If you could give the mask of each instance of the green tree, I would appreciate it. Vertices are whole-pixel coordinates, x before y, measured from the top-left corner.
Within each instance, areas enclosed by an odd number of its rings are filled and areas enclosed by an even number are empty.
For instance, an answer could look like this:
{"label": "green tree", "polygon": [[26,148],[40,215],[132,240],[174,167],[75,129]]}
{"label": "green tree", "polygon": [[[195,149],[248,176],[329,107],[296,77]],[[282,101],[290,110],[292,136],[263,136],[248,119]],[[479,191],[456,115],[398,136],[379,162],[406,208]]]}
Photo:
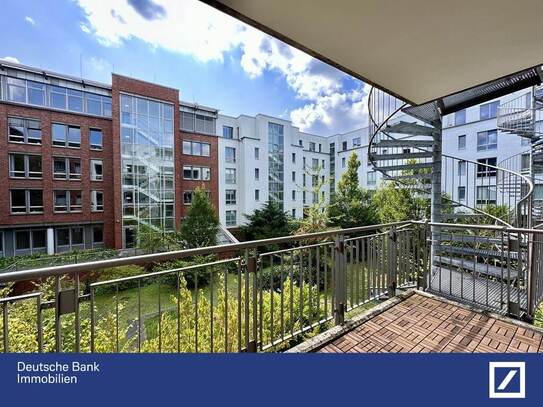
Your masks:
{"label": "green tree", "polygon": [[331,182],[321,175],[321,167],[314,167],[316,168],[305,169],[306,177],[312,180],[311,182],[312,188],[307,188],[303,187],[303,190],[312,201],[311,205],[304,208],[303,218],[297,222],[296,234],[303,234],[319,232],[329,229],[330,222],[329,213],[329,205],[325,197],[324,190],[325,186]]}
{"label": "green tree", "polygon": [[148,253],[153,253],[161,250],[168,249],[174,244],[174,241],[170,235],[169,235],[163,230],[157,228],[153,228],[146,225],[140,225],[137,235],[137,244],[138,248],[143,250]]}
{"label": "green tree", "polygon": [[281,209],[278,203],[270,199],[261,209],[257,209],[250,215],[245,215],[247,220],[247,224],[241,227],[244,237],[248,240],[254,240],[265,239],[289,235],[292,231],[292,226],[288,216]]}
{"label": "green tree", "polygon": [[206,191],[202,188],[198,187],[193,192],[192,199],[192,203],[187,212],[186,217],[183,221],[179,234],[183,247],[190,248],[203,247],[216,245],[216,240],[219,229],[219,219]]}
{"label": "green tree", "polygon": [[415,219],[422,219],[425,214],[426,208],[419,206],[420,202],[414,197],[412,191],[400,185],[393,181],[386,181],[381,184],[373,196],[372,200],[380,223],[397,222]]}
{"label": "green tree", "polygon": [[331,203],[329,213],[331,223],[342,228],[347,228],[372,224],[376,223],[377,216],[372,204],[370,193],[362,189],[359,184],[358,171],[361,164],[356,153],[353,152],[349,158],[346,172],[343,173],[337,185],[336,192]]}

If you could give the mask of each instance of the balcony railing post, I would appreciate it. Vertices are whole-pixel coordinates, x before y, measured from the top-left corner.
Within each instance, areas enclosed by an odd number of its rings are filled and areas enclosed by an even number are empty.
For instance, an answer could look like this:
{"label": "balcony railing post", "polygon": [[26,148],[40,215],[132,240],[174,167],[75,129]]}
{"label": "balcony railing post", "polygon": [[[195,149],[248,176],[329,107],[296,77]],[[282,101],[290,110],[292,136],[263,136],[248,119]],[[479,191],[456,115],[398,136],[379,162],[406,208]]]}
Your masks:
{"label": "balcony railing post", "polygon": [[346,281],[347,283],[346,270],[346,257],[344,236],[339,234],[335,237],[334,246],[335,255],[334,257],[335,261],[334,268],[334,291],[335,289],[334,297],[335,301],[334,308],[334,320],[336,325],[344,324],[345,317],[347,294]]}
{"label": "balcony railing post", "polygon": [[[258,299],[257,297],[258,281],[257,271],[258,255],[256,250],[252,251],[246,251],[247,259],[247,272],[245,298],[246,303],[245,324],[246,336],[248,340],[247,345],[247,352],[252,353],[257,353],[258,337]],[[250,330],[251,318],[252,320],[252,340],[250,337]],[[252,277],[252,291],[249,287],[249,281]],[[249,308],[252,315],[249,314]],[[261,320],[259,324],[263,324]]]}
{"label": "balcony railing post", "polygon": [[387,282],[388,296],[391,297],[395,296],[396,292],[397,282],[397,267],[398,269],[397,260],[397,234],[396,227],[392,226],[389,231],[388,235],[387,254]]}

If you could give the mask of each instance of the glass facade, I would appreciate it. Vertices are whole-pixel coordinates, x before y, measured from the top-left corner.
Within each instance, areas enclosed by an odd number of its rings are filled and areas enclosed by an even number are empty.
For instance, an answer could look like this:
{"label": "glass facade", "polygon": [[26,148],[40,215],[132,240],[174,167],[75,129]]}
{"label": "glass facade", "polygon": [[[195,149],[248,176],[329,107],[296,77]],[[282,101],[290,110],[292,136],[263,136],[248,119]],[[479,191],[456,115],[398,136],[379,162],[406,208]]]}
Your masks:
{"label": "glass facade", "polygon": [[171,232],[175,229],[174,207],[175,203],[173,150],[174,146],[173,105],[166,103],[135,96],[121,94],[121,133],[123,225],[124,247],[133,247],[136,243],[138,234],[146,227],[160,231]]}
{"label": "glass facade", "polygon": [[269,171],[269,197],[278,203],[282,210],[283,208],[284,194],[284,127],[285,126],[270,122],[268,124],[268,149]]}

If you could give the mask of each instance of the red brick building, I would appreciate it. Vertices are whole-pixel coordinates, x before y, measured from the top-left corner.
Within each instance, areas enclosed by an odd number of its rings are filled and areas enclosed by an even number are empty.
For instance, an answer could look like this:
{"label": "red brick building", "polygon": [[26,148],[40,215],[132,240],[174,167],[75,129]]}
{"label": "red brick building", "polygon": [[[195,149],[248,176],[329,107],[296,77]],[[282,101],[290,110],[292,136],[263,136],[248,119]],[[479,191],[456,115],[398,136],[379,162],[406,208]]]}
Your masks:
{"label": "red brick building", "polygon": [[77,249],[107,247],[119,249],[134,245],[136,235],[145,227],[171,231],[179,227],[191,198],[191,191],[197,186],[204,186],[209,192],[214,205],[218,208],[218,167],[217,140],[215,128],[217,110],[179,102],[179,90],[113,74],[111,86],[10,63],[1,62],[0,67],[0,173],[4,180],[0,185],[0,255],[19,255],[40,252],[56,253]]}

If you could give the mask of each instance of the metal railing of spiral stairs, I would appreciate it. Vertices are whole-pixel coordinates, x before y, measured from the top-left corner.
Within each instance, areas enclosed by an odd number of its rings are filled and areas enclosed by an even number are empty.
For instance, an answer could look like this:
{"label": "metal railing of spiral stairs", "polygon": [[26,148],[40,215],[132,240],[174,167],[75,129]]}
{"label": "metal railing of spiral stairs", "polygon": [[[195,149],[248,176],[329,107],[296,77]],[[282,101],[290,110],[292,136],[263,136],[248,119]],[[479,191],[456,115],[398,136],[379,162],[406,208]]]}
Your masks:
{"label": "metal railing of spiral stairs", "polygon": [[[485,222],[508,227],[530,228],[533,193],[533,184],[529,177],[512,170],[497,166],[495,162],[478,162],[442,154],[442,200],[448,203],[441,206],[449,213],[443,213],[443,217],[452,220],[464,218],[479,220],[486,217]],[[433,136],[429,135],[431,127],[425,126],[429,130],[426,136],[413,134],[400,138],[392,136],[396,130],[388,125],[401,123],[400,116],[408,104],[375,88],[371,88],[368,99],[368,108],[370,131],[370,137],[368,145],[368,159],[373,168],[382,174],[384,179],[393,180],[404,187],[411,188],[422,194],[429,194],[429,171],[432,167]],[[496,206],[502,206],[501,211],[496,209],[489,211]],[[513,209],[504,213],[503,207]],[[387,162],[385,166],[378,164],[383,161]],[[414,117],[409,121],[414,123]],[[421,180],[413,182],[417,178]]]}

